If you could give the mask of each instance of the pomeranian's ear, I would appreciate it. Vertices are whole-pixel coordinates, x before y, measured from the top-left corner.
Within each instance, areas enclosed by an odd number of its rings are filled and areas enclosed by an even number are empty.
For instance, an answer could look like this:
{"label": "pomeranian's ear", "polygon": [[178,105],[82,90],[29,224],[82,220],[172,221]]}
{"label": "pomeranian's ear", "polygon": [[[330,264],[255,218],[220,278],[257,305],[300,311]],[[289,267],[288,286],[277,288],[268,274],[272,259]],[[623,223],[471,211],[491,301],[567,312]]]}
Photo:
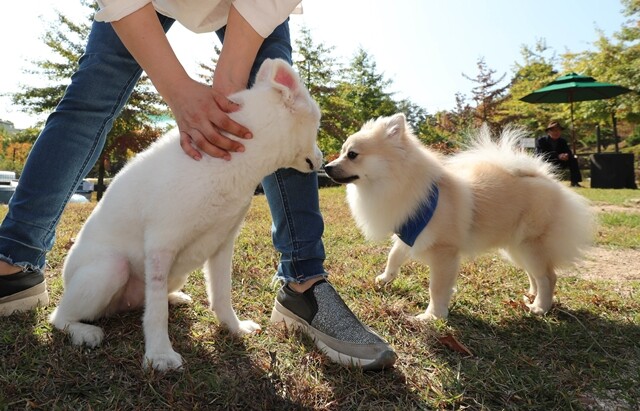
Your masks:
{"label": "pomeranian's ear", "polygon": [[285,60],[279,59],[268,59],[264,61],[259,70],[256,79],[256,83],[264,81],[282,94],[285,105],[292,106],[299,92],[300,86],[300,81],[298,76],[293,69]]}
{"label": "pomeranian's ear", "polygon": [[398,113],[388,118],[387,127],[387,136],[390,138],[401,138],[405,135],[406,120],[406,116],[402,113]]}

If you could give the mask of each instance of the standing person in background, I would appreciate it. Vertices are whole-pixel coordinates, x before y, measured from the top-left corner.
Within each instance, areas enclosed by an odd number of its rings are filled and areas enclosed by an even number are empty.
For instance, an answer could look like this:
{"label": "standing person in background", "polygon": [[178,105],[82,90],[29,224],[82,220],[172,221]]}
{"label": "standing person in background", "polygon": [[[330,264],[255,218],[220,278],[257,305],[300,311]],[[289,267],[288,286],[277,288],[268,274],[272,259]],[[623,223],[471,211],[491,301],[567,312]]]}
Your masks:
{"label": "standing person in background", "polygon": [[568,143],[561,135],[564,129],[557,120],[550,122],[545,130],[547,135],[541,137],[536,140],[535,153],[541,156],[547,161],[562,169],[569,169],[570,173],[571,187],[581,187],[580,183],[582,178],[577,159],[571,150]]}
{"label": "standing person in background", "polygon": [[[49,117],[29,156],[16,191],[9,204],[9,211],[0,228],[0,315],[9,315],[15,311],[23,311],[48,302],[44,275],[46,254],[53,246],[56,226],[70,197],[97,160],[113,121],[127,101],[143,69],[174,114],[181,136],[181,148],[196,161],[207,155],[233,161],[231,154],[245,149],[241,144],[223,136],[222,131],[251,139],[251,131],[231,120],[227,115],[239,108],[228,96],[251,85],[261,63],[268,58],[281,58],[292,63],[288,17],[300,0],[240,0],[232,1],[199,0],[187,3],[175,0],[98,0],[99,5],[84,54],[59,105]],[[277,294],[273,317],[284,317],[301,326],[334,361],[367,369],[379,369],[392,366],[398,356],[383,339],[359,321],[326,279],[328,275],[323,266],[325,254],[322,238],[324,223],[319,208],[317,176],[286,169],[265,178],[263,186],[271,210],[273,242],[281,257],[276,276],[283,284]],[[223,44],[211,88],[190,78],[176,57],[165,34],[176,20],[194,32],[216,31]]]}

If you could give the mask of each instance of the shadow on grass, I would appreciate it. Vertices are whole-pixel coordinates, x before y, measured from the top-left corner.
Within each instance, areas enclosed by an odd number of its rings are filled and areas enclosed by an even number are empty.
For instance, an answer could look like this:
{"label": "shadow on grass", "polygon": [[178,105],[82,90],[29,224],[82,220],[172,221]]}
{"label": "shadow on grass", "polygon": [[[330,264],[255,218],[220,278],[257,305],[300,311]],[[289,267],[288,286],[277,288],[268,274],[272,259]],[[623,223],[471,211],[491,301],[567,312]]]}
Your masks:
{"label": "shadow on grass", "polygon": [[517,308],[509,315],[490,322],[480,317],[454,310],[446,324],[462,343],[472,351],[473,355],[465,357],[449,350],[441,345],[430,343],[442,362],[458,368],[466,400],[462,401],[461,405],[506,409],[637,409],[640,405],[640,326],[631,322],[612,320],[585,310],[572,310],[557,304],[545,317],[539,317]]}
{"label": "shadow on grass", "polygon": [[347,409],[377,409],[381,410],[396,409],[431,409],[407,383],[407,377],[401,368],[397,367],[376,371],[364,371],[358,368],[346,367],[333,362],[317,348],[311,338],[299,330],[289,330],[281,323],[278,328],[284,350],[293,344],[300,346],[296,353],[300,365],[272,363],[271,372],[273,379],[280,382],[289,387],[297,385],[290,379],[295,378],[320,381],[315,383],[318,397],[331,398],[323,405],[313,409]]}
{"label": "shadow on grass", "polygon": [[0,409],[23,409],[32,408],[55,409],[215,409],[239,410],[268,409],[304,409],[278,394],[269,380],[263,377],[264,371],[255,365],[247,354],[243,340],[223,331],[214,331],[208,339],[196,339],[190,334],[194,320],[178,308],[170,308],[169,333],[175,350],[182,355],[185,363],[182,371],[159,372],[143,369],[144,339],[140,312],[129,312],[94,322],[105,330],[105,339],[101,346],[93,349],[72,346],[67,335],[51,328],[42,315],[34,312],[0,318],[1,357],[0,372]]}
{"label": "shadow on grass", "polygon": [[[260,334],[244,337],[235,337],[215,323],[208,326],[210,313],[203,317],[189,308],[172,307],[169,312],[169,334],[175,350],[183,356],[184,367],[182,371],[158,372],[145,370],[142,366],[144,339],[140,311],[121,314],[94,322],[106,331],[103,345],[94,349],[72,346],[67,335],[52,328],[45,319],[52,309],[50,308],[0,319],[1,358],[0,371],[0,409],[133,409],[154,410],[163,409],[290,410],[351,408],[361,404],[381,404],[386,407],[396,404],[399,395],[405,404],[420,404],[420,400],[407,391],[403,374],[397,370],[369,373],[349,369],[333,364],[318,352],[306,336],[296,335],[294,344],[272,329],[265,332],[275,334],[269,337]],[[290,352],[301,346],[309,350],[297,357]],[[292,367],[282,366],[279,357]]]}

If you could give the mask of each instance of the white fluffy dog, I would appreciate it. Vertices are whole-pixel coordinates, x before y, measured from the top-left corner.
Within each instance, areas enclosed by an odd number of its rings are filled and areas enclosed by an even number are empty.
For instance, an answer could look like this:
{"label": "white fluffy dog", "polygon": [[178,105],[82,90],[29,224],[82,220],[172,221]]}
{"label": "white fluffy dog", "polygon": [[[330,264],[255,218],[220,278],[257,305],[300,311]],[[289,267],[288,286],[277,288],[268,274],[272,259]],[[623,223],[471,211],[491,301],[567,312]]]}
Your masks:
{"label": "white fluffy dog", "polygon": [[267,60],[262,64],[253,88],[232,95],[231,99],[241,105],[241,109],[229,116],[253,131],[254,139],[243,141],[245,152],[236,154],[228,161],[206,156],[200,161],[193,160],[181,150],[177,129],[170,132],[132,160],[117,176],[81,230],[63,266],[64,295],[50,318],[54,326],[69,333],[73,344],[95,346],[103,341],[104,331],[97,326],[83,323],[122,311],[144,307],[145,365],[160,370],[180,368],[183,360],[173,349],[168,336],[168,302],[176,303],[190,301],[189,297],[180,292],[190,272],[204,265],[210,307],[222,324],[235,334],[251,333],[261,328],[257,323],[238,320],[231,303],[231,267],[234,241],[257,186],[263,177],[281,168],[294,168],[303,172],[311,172],[321,167],[322,155],[315,144],[320,116],[319,109],[290,66],[282,60]]}
{"label": "white fluffy dog", "polygon": [[502,248],[512,262],[526,270],[530,285],[529,292],[536,299],[527,306],[536,314],[546,313],[552,307],[557,268],[573,262],[590,242],[592,231],[592,217],[586,200],[556,180],[550,165],[518,148],[523,132],[514,129],[506,130],[498,143],[493,143],[487,127],[483,128],[475,138],[471,148],[446,160],[422,145],[412,132],[403,113],[369,122],[345,141],[339,158],[325,166],[326,173],[337,182],[347,184],[347,199],[356,222],[368,239],[379,240],[394,234],[394,241],[384,273],[375,279],[382,284],[390,282],[397,276],[401,265],[410,257],[428,264],[430,268],[430,303],[420,319],[446,318],[462,255],[471,256],[492,248]]}

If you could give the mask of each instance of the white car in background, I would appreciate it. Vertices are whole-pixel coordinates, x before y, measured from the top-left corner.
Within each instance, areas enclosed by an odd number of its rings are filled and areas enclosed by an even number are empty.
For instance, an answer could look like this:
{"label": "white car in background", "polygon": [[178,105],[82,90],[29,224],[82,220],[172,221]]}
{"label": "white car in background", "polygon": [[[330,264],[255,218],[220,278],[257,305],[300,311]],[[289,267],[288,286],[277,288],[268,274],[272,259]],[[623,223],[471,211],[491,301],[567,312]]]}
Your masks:
{"label": "white car in background", "polygon": [[[7,204],[15,191],[19,181],[16,177],[16,173],[12,171],[0,171],[0,204]],[[78,187],[76,191],[72,196],[69,202],[74,203],[85,203],[90,202],[92,194],[94,190],[94,184],[86,180],[83,180]]]}

